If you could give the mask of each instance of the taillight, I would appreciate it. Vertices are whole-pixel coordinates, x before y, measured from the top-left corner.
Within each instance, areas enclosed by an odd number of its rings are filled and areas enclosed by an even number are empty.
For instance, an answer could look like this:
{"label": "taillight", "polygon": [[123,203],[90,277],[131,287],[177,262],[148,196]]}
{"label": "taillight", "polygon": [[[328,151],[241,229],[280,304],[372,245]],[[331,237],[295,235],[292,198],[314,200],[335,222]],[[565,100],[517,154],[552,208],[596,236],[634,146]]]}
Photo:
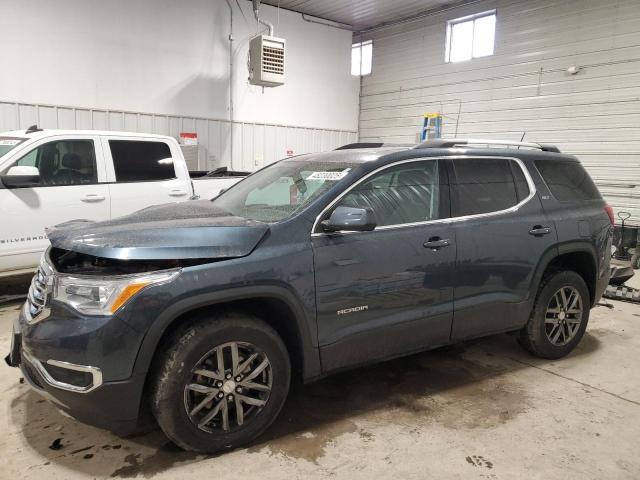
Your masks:
{"label": "taillight", "polygon": [[613,226],[615,223],[614,213],[613,209],[610,205],[606,204],[604,208],[605,211],[609,217],[610,221],[610,222]]}

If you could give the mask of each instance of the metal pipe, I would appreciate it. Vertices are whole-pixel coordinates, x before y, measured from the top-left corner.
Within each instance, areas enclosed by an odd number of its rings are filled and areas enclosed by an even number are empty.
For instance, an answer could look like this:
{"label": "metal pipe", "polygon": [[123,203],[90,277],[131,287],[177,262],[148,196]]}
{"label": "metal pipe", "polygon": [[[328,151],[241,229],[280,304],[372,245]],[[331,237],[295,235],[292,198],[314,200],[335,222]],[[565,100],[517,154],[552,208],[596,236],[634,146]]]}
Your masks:
{"label": "metal pipe", "polygon": [[234,90],[233,86],[234,80],[234,69],[233,28],[233,7],[229,0],[225,0],[229,8],[230,20],[229,47],[229,110],[230,132],[230,155],[229,166],[232,171],[233,169],[234,138],[233,128],[234,118]]}
{"label": "metal pipe", "polygon": [[[334,28],[345,30],[353,32],[354,31],[353,26],[344,23],[328,20],[325,22],[313,19],[307,18],[306,13],[301,13],[302,19],[307,22],[321,25]],[[326,23],[330,21],[332,23]]]}
{"label": "metal pipe", "polygon": [[260,0],[252,0],[253,6],[254,15],[257,22],[268,28],[269,32],[269,36],[273,36],[274,31],[274,27],[273,24],[267,21],[260,18],[259,15]]}

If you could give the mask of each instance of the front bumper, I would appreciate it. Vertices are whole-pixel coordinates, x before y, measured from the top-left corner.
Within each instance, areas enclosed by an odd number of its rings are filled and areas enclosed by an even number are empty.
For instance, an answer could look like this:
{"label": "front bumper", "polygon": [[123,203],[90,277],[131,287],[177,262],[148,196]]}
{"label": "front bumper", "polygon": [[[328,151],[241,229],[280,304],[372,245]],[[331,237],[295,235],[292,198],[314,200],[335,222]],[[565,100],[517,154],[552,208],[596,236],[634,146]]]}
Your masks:
{"label": "front bumper", "polygon": [[[5,360],[12,366],[19,366],[27,383],[38,393],[52,402],[66,414],[86,423],[122,434],[134,433],[140,426],[140,407],[146,374],[133,373],[133,365],[137,351],[136,343],[139,339],[126,324],[114,317],[101,319],[69,318],[69,312],[54,306],[51,317],[41,323],[29,324],[23,309],[13,325],[12,350]],[[132,342],[122,341],[112,345],[104,339],[121,339],[126,337]],[[120,361],[113,366],[113,349]],[[114,336],[114,330],[120,330],[120,334]],[[95,351],[97,347],[101,347],[99,352]]]}

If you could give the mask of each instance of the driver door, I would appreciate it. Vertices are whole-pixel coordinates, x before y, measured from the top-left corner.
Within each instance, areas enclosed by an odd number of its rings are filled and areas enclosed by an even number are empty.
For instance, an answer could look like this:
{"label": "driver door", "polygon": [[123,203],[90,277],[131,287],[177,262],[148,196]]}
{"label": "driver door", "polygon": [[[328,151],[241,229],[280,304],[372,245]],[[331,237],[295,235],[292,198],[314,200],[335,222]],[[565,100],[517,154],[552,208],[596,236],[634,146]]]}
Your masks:
{"label": "driver door", "polygon": [[0,185],[0,218],[4,219],[0,238],[0,256],[3,260],[0,273],[30,269],[37,266],[41,254],[49,245],[44,228],[75,219],[108,220],[110,215],[107,185],[100,182],[106,182],[106,173],[101,158],[98,137],[89,135],[68,137],[62,136],[44,140],[9,165],[5,171],[14,166],[36,166],[40,173],[40,183],[37,187],[9,188]]}
{"label": "driver door", "polygon": [[449,189],[445,168],[439,160],[420,159],[386,167],[357,184],[323,214],[321,220],[328,218],[336,206],[372,208],[376,221],[376,229],[369,232],[348,232],[327,234],[317,230],[312,237],[314,254],[318,332],[323,370],[328,371],[404,354],[447,343],[450,337],[453,311],[453,286],[456,251],[454,231],[444,219],[449,218]]}

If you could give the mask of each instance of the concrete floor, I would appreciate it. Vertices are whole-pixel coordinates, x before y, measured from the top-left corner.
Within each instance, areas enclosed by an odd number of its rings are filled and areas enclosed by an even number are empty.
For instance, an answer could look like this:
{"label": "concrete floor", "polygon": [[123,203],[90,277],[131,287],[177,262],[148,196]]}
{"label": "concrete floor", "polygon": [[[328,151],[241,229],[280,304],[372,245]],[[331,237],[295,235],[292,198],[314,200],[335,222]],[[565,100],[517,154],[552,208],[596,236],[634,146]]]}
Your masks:
{"label": "concrete floor", "polygon": [[[411,479],[448,478],[640,479],[640,305],[612,301],[613,311],[599,306],[593,312],[587,333],[576,351],[563,361],[540,361],[523,352],[511,336],[499,335],[458,347],[442,349],[342,374],[294,390],[279,419],[265,437],[251,447],[211,458],[177,450],[159,431],[126,440],[67,418],[19,381],[20,371],[0,365],[0,392],[4,392],[0,412],[1,479],[167,478],[256,478],[265,479],[338,477],[351,479],[390,478]],[[9,349],[10,324],[20,305],[0,306],[0,353]],[[49,447],[57,439],[61,439],[61,448],[54,450]]]}

